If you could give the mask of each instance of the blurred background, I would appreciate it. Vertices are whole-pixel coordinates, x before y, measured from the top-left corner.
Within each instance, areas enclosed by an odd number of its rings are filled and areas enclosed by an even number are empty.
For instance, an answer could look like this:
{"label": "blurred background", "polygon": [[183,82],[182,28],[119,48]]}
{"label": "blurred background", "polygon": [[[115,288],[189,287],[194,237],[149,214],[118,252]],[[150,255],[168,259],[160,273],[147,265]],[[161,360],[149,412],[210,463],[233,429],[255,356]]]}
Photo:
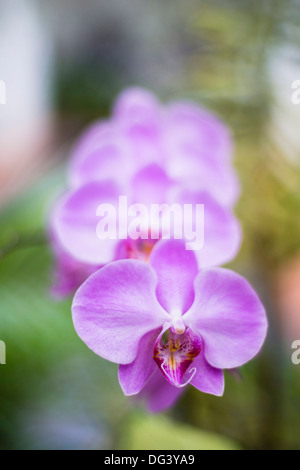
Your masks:
{"label": "blurred background", "polygon": [[[292,102],[292,83],[300,78],[300,55],[299,0],[126,0],[51,0],[12,0],[0,3],[0,79],[6,83],[6,105],[0,105],[0,338],[7,345],[7,365],[0,365],[0,449],[300,449],[300,367],[291,363],[291,343],[300,337],[300,106]],[[225,395],[221,399],[189,389],[175,409],[159,415],[149,415],[140,407],[123,396],[117,380],[117,368],[93,354],[78,338],[73,328],[70,312],[71,299],[58,302],[49,297],[53,262],[46,237],[47,211],[65,184],[65,167],[74,138],[90,121],[108,114],[116,94],[129,84],[148,87],[164,101],[187,97],[217,112],[233,130],[236,145],[235,164],[242,182],[243,191],[237,210],[244,231],[244,241],[240,254],[230,266],[247,277],[260,295],[267,309],[270,325],[268,339],[259,357],[241,369],[240,381],[227,373]]]}

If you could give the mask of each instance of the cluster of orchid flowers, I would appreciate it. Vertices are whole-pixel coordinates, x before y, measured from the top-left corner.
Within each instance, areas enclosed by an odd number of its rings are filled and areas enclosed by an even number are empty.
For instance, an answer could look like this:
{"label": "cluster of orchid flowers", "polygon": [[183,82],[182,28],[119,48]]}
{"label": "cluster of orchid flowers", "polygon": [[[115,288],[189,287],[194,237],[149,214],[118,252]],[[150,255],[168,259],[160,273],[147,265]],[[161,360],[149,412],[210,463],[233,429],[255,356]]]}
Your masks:
{"label": "cluster of orchid flowers", "polygon": [[[265,339],[267,324],[264,308],[253,289],[243,277],[229,270],[219,267],[235,258],[242,240],[240,226],[233,212],[233,208],[239,196],[239,184],[232,162],[232,139],[227,127],[211,113],[189,102],[175,102],[164,106],[147,90],[132,88],[121,93],[114,105],[111,119],[94,123],[81,138],[74,150],[69,167],[68,179],[69,189],[57,203],[51,214],[50,235],[56,261],[56,278],[54,292],[58,297],[75,293],[72,308],[74,326],[79,336],[96,354],[119,365],[119,382],[125,394],[142,396],[150,411],[159,411],[172,405],[189,383],[203,392],[221,396],[224,390],[224,369],[234,369],[244,364],[257,354]],[[184,240],[171,239],[99,239],[95,231],[98,223],[97,208],[103,203],[117,205],[120,195],[126,195],[131,203],[204,204],[204,247],[200,250],[187,250]]]}

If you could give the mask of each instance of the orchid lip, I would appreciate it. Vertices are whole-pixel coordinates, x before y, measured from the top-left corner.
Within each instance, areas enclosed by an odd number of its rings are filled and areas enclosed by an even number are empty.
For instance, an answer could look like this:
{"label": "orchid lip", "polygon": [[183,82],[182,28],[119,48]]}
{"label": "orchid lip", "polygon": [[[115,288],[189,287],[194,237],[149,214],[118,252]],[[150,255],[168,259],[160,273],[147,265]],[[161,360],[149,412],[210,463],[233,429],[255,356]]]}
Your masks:
{"label": "orchid lip", "polygon": [[[154,353],[153,358],[164,376],[169,383],[180,388],[185,386],[190,383],[197,371],[195,367],[189,370],[188,370],[195,357],[201,352],[201,338],[193,332],[190,328],[181,334],[174,333],[173,328],[172,327],[158,337],[154,347]],[[189,378],[184,382],[183,381],[184,375],[187,373],[191,374]]]}
{"label": "orchid lip", "polygon": [[[197,371],[197,368],[194,367],[187,372],[191,374],[191,375],[187,381],[181,384],[173,383],[174,386],[178,388],[182,388],[186,386],[190,383]],[[167,371],[165,368],[165,363],[166,362],[162,363],[161,368],[163,371],[165,375],[169,380],[172,384],[173,379],[169,376]]]}

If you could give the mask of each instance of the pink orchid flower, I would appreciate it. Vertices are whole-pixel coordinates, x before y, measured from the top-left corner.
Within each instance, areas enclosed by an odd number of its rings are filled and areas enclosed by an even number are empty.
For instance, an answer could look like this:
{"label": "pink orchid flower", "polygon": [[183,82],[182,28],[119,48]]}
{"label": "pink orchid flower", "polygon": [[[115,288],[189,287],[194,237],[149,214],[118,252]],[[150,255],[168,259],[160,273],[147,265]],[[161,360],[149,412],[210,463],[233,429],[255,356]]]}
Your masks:
{"label": "pink orchid flower", "polygon": [[115,101],[111,119],[94,123],[83,135],[74,149],[69,170],[69,180],[71,188],[77,187],[91,181],[101,181],[112,179],[127,187],[133,176],[141,169],[153,163],[158,164],[173,181],[189,189],[209,192],[222,206],[233,207],[239,195],[239,183],[232,164],[233,145],[230,131],[221,120],[207,110],[196,105],[192,102],[175,102],[163,106],[151,92],[138,88],[129,88],[120,94]]}
{"label": "pink orchid flower", "polygon": [[267,321],[265,311],[257,295],[245,279],[232,271],[221,268],[207,268],[199,271],[198,264],[194,252],[185,250],[184,244],[177,240],[161,240],[155,246],[147,263],[136,260],[123,260],[112,262],[88,278],[75,295],[72,307],[73,321],[77,333],[90,349],[100,356],[119,365],[119,382],[126,396],[137,395],[145,399],[151,411],[159,411],[173,404],[188,384],[203,392],[221,396],[224,389],[223,369],[237,368],[252,359],[262,347],[267,332]]}
{"label": "pink orchid flower", "polygon": [[89,274],[113,260],[120,258],[132,258],[147,259],[154,244],[150,239],[148,244],[127,240],[100,240],[95,232],[99,219],[96,214],[98,205],[109,203],[117,207],[120,195],[127,195],[130,203],[150,204],[154,203],[181,204],[205,204],[205,246],[197,255],[200,267],[223,265],[232,260],[238,252],[241,240],[240,226],[232,211],[232,207],[238,196],[239,186],[231,163],[232,143],[229,131],[221,121],[207,111],[188,103],[174,103],[168,106],[162,106],[153,94],[141,89],[135,88],[123,92],[115,102],[112,118],[108,121],[94,124],[83,136],[74,151],[69,170],[69,191],[59,200],[51,214],[51,237],[56,257],[56,281],[55,291],[62,296],[70,294]]}

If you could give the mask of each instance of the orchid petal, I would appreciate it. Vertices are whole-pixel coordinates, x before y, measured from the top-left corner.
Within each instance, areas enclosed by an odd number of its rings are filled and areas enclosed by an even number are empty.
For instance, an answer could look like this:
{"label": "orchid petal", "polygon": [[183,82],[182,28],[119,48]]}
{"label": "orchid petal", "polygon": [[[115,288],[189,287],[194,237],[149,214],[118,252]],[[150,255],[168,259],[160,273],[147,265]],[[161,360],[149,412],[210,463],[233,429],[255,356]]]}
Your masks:
{"label": "orchid petal", "polygon": [[157,275],[158,281],[156,292],[158,300],[165,310],[175,319],[183,314],[191,306],[194,299],[194,292],[193,283],[198,271],[197,261],[193,252],[185,249],[185,243],[180,240],[160,240],[155,246],[151,253],[149,260]]}
{"label": "orchid petal", "polygon": [[[54,284],[51,289],[51,293],[55,298],[60,299],[66,296],[73,294],[85,280],[99,268],[94,265],[91,265],[80,262],[70,256],[60,248],[56,243],[55,255]],[[53,241],[53,245],[55,248],[55,244]]]}
{"label": "orchid petal", "polygon": [[245,279],[232,271],[220,268],[213,268],[200,271],[195,280],[195,301],[183,318],[185,324],[190,326],[203,340],[205,357],[211,366],[222,369],[239,367],[254,357],[259,351],[263,344],[267,329],[267,321],[265,311],[256,293]]}
{"label": "orchid petal", "polygon": [[180,398],[185,389],[176,387],[171,385],[163,376],[158,369],[151,377],[139,395],[139,397],[145,401],[149,411],[155,413],[160,412],[174,405],[176,401]]}
{"label": "orchid petal", "polygon": [[79,175],[77,173],[77,169],[81,167],[87,157],[92,153],[100,146],[103,145],[103,142],[110,142],[114,140],[116,136],[116,130],[115,126],[112,122],[100,120],[93,123],[86,129],[82,133],[79,138],[76,142],[73,149],[72,154],[70,165],[70,182],[72,187],[73,184],[78,185],[76,180]]}
{"label": "orchid petal", "polygon": [[98,181],[113,180],[121,186],[127,189],[131,177],[135,170],[129,149],[125,142],[123,142],[120,136],[112,134],[109,138],[105,137],[90,148],[85,157],[71,163],[70,172],[70,176],[71,186],[78,187],[92,181]]}
{"label": "orchid petal", "polygon": [[137,356],[140,340],[147,333],[164,325],[170,318],[157,301],[155,291],[157,280],[154,270],[146,263],[134,260],[121,260],[109,264],[92,275],[79,289],[75,295],[72,306],[73,320],[76,331],[81,338],[95,353],[108,360],[121,364],[131,364]]}
{"label": "orchid petal", "polygon": [[233,145],[230,131],[226,125],[215,115],[206,109],[198,106],[190,102],[174,102],[167,108],[168,114],[167,114],[169,144],[172,144],[173,151],[179,148],[183,152],[192,148],[201,151],[204,157],[213,159],[221,164],[230,162],[233,151]]}
{"label": "orchid petal", "polygon": [[[230,210],[223,207],[207,192],[182,190],[177,197],[177,201],[183,206],[185,204],[191,204],[192,208],[192,217],[190,223],[194,234],[198,233],[199,237],[200,230],[204,230],[204,244],[202,249],[195,249],[195,254],[200,268],[218,266],[231,261],[237,255],[241,242],[241,229],[238,220]],[[204,205],[204,226],[197,226],[196,207],[201,204]],[[187,231],[187,225],[189,221],[185,220],[185,231]]]}
{"label": "orchid petal", "polygon": [[77,260],[88,264],[99,265],[104,264],[114,259],[115,252],[117,244],[117,240],[113,239],[102,240],[97,237],[97,228],[100,218],[97,214],[97,210],[100,204],[109,203],[115,207],[117,205],[120,192],[118,187],[111,182],[106,181],[89,183],[82,187],[65,195],[57,206],[52,216],[52,228],[58,241],[64,250]]}
{"label": "orchid petal", "polygon": [[231,164],[220,164],[211,158],[202,155],[201,151],[193,149],[183,152],[174,152],[171,158],[167,159],[166,168],[169,175],[179,184],[195,191],[208,191],[223,207],[233,207],[239,197],[240,191],[240,184],[236,172]]}
{"label": "orchid petal", "polygon": [[160,112],[160,104],[154,94],[144,89],[137,87],[132,87],[122,92],[117,98],[114,105],[113,112],[115,118],[120,121],[130,125],[139,124],[146,126],[152,126],[157,119],[157,116]]}
{"label": "orchid petal", "polygon": [[116,101],[113,112],[115,121],[121,130],[128,144],[136,165],[140,168],[154,162],[158,163],[162,163],[163,148],[161,140],[161,135],[162,131],[161,124],[161,107],[159,102],[153,94],[146,90],[137,87],[128,89],[119,95]]}
{"label": "orchid petal", "polygon": [[196,372],[193,377],[190,383],[196,388],[202,392],[212,394],[218,396],[222,396],[224,392],[224,375],[222,370],[213,367],[207,362],[205,357],[203,349],[198,356],[194,359],[192,367],[196,369]]}
{"label": "orchid petal", "polygon": [[141,340],[139,346],[137,356],[135,360],[131,364],[119,366],[119,381],[125,395],[129,396],[134,395],[140,392],[150,377],[157,368],[153,359],[153,351],[155,342],[160,333],[159,329],[146,334]]}
{"label": "orchid petal", "polygon": [[154,204],[159,204],[167,202],[167,192],[171,185],[171,181],[165,172],[162,167],[157,164],[153,163],[145,167],[137,173],[133,179],[132,183],[133,191],[133,202],[147,205]]}

